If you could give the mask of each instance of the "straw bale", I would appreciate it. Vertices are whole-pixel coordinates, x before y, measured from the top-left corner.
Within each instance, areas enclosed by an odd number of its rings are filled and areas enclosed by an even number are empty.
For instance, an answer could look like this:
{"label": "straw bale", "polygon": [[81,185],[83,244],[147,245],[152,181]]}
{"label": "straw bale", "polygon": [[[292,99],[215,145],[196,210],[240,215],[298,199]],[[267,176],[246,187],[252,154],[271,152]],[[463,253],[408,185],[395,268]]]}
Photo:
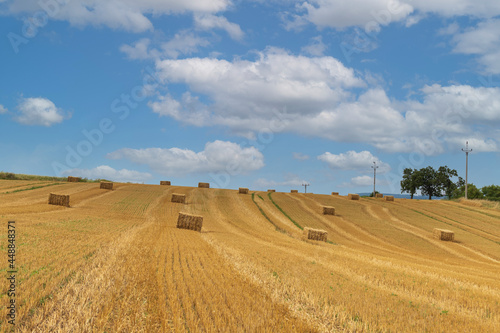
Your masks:
{"label": "straw bale", "polygon": [[160,185],[171,185],[171,181],[160,181]]}
{"label": "straw bale", "polygon": [[351,200],[359,200],[360,198],[359,194],[348,194],[348,199]]}
{"label": "straw bale", "polygon": [[267,192],[272,192],[273,193],[277,191],[274,189],[268,189]]}
{"label": "straw bale", "polygon": [[201,188],[209,188],[210,186],[210,184],[209,183],[199,182],[198,187]]}
{"label": "straw bale", "polygon": [[434,237],[440,240],[447,241],[454,241],[454,232],[449,230],[435,228],[433,232]]}
{"label": "straw bale", "polygon": [[376,198],[382,198],[385,196],[381,193],[376,193]]}
{"label": "straw bale", "polygon": [[330,206],[323,206],[322,208],[323,210],[323,214],[326,215],[335,215],[335,208]]}
{"label": "straw bale", "polygon": [[201,216],[184,213],[180,212],[178,218],[177,224],[177,228],[193,230],[196,231],[201,232],[201,230],[203,222],[203,217]]}
{"label": "straw bale", "polygon": [[339,192],[332,192],[332,195],[339,195]]}
{"label": "straw bale", "polygon": [[309,228],[305,227],[303,232],[306,239],[322,241],[326,242],[327,240],[327,235],[328,235],[327,231],[316,229]]}
{"label": "straw bale", "polygon": [[185,194],[181,194],[173,193],[171,198],[171,202],[178,203],[185,203],[186,196]]}
{"label": "straw bale", "polygon": [[81,177],[76,177],[68,176],[68,177],[67,181],[70,182],[79,182],[81,181]]}
{"label": "straw bale", "polygon": [[385,195],[385,200],[388,201],[394,201],[394,196],[388,196],[390,195],[386,196]]}
{"label": "straw bale", "polygon": [[247,188],[239,188],[239,194],[247,194],[249,193],[249,189]]}
{"label": "straw bale", "polygon": [[112,190],[113,188],[113,183],[111,182],[101,182],[100,185],[100,189],[107,189]]}
{"label": "straw bale", "polygon": [[58,205],[62,206],[69,207],[70,197],[69,195],[61,195],[50,193],[49,196],[48,203],[54,205]]}
{"label": "straw bale", "polygon": [[298,193],[298,190],[291,190],[291,193]]}

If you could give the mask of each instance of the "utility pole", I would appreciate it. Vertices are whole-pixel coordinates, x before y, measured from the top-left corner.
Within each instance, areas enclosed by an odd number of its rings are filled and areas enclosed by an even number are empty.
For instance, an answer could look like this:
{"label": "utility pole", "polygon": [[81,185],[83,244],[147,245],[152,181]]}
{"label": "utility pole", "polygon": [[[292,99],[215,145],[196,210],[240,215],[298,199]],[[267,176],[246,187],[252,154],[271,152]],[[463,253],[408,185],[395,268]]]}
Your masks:
{"label": "utility pole", "polygon": [[370,167],[374,169],[374,180],[373,195],[374,199],[376,196],[375,186],[376,184],[376,169],[380,167],[378,165],[377,167],[375,160],[373,163],[373,166]]}
{"label": "utility pole", "polygon": [[462,151],[466,153],[466,170],[465,187],[465,199],[468,199],[468,156],[469,152],[472,152],[472,149],[469,149],[468,146],[468,141],[466,141],[466,149],[462,148]]}
{"label": "utility pole", "polygon": [[305,187],[305,192],[303,193],[307,193],[307,186],[311,186],[309,185],[311,184],[305,183],[301,185]]}

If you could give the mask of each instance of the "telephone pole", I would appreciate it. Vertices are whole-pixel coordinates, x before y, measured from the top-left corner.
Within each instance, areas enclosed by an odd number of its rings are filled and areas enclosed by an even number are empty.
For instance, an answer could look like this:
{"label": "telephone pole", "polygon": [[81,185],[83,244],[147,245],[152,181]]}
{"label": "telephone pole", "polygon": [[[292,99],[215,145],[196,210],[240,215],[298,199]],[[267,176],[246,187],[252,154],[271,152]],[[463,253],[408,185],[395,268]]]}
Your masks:
{"label": "telephone pole", "polygon": [[305,183],[301,185],[305,187],[305,192],[303,193],[307,193],[307,186],[311,186],[309,185],[311,184]]}
{"label": "telephone pole", "polygon": [[468,141],[466,141],[466,149],[462,148],[462,151],[466,153],[466,170],[465,187],[465,199],[468,199],[468,156],[469,152],[472,152],[472,149],[469,149],[468,146]]}
{"label": "telephone pole", "polygon": [[374,180],[373,195],[374,199],[376,196],[375,186],[376,184],[376,169],[380,167],[378,165],[377,167],[375,160],[373,163],[373,166],[370,167],[374,169]]}

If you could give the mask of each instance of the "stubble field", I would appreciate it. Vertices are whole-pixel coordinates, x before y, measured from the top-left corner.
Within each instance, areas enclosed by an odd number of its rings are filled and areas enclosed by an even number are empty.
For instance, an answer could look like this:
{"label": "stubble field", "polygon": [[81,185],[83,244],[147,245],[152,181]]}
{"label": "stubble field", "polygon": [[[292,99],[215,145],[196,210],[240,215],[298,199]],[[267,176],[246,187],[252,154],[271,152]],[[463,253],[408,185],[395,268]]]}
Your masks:
{"label": "stubble field", "polygon": [[[500,332],[500,210],[470,206],[454,202],[399,200],[392,202],[369,198],[353,202],[342,196],[255,192],[244,194],[231,190],[152,185],[116,184],[113,191],[99,189],[99,184],[25,181],[0,181],[0,214],[3,230],[0,234],[0,256],[2,271],[7,277],[7,221],[16,220],[16,332],[27,332],[363,332]],[[177,216],[180,211],[204,216],[202,233],[176,228]],[[0,331],[11,331],[11,325],[7,322],[8,280],[2,277],[0,284]],[[301,232],[304,226],[328,231],[328,242],[304,240]],[[70,208],[47,204],[48,193],[70,194]],[[443,242],[432,237],[434,227],[455,231],[455,242]],[[186,204],[170,202],[172,193],[186,194]],[[322,215],[322,205],[336,207],[336,216]]]}

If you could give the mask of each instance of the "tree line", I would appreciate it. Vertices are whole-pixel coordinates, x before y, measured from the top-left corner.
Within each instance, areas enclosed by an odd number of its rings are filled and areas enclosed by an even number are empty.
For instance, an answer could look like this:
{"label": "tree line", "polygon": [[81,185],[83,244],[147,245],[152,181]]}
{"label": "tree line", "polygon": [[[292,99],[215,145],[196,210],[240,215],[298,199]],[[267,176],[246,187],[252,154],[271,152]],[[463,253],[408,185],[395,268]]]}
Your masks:
{"label": "tree line", "polygon": [[[445,196],[451,199],[459,198],[465,196],[465,181],[460,177],[455,169],[451,169],[446,166],[441,166],[437,170],[430,166],[418,170],[410,168],[404,169],[403,176],[401,182],[401,193],[409,193],[412,199],[417,190],[420,190],[422,194],[428,196],[429,200],[433,197],[441,197]],[[483,199],[500,201],[500,186],[496,185],[485,186],[479,190],[474,184],[468,184],[467,189],[467,194],[469,199]],[[454,176],[458,178],[456,181],[453,181]]]}

